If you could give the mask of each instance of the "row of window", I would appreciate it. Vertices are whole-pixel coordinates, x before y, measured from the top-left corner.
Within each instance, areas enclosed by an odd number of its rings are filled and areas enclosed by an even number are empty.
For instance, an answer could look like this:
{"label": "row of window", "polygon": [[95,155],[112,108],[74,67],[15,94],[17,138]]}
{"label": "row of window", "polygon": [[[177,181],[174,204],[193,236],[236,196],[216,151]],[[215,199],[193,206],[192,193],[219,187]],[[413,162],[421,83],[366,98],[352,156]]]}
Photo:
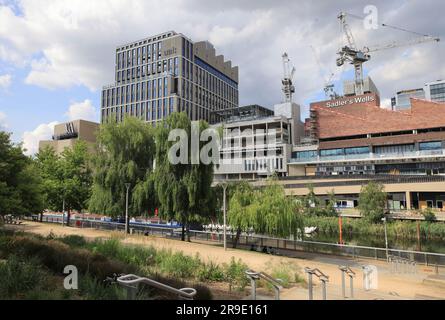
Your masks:
{"label": "row of window", "polygon": [[139,65],[160,59],[162,56],[162,41],[160,42],[154,43],[135,48],[121,52],[116,53],[116,60],[117,70],[122,69]]}
{"label": "row of window", "polygon": [[137,79],[144,78],[147,76],[154,75],[162,73],[167,73],[178,77],[179,67],[179,61],[177,57],[168,59],[145,65],[131,68],[116,72],[116,79],[117,83],[119,83]]}
{"label": "row of window", "polygon": [[162,99],[154,100],[150,102],[145,102],[127,105],[119,107],[102,109],[102,120],[103,122],[110,117],[114,117],[116,121],[122,121],[126,115],[138,117],[146,121],[150,121],[162,119],[174,112],[174,102],[173,97],[169,99]]}
{"label": "row of window", "polygon": [[103,90],[102,95],[102,107],[109,107],[136,102],[153,99],[164,97],[166,97],[169,95],[168,88],[168,77],[160,78],[152,80],[147,81],[119,87]]}
{"label": "row of window", "polygon": [[213,75],[228,83],[232,86],[236,88],[238,88],[238,84],[234,81],[225,75],[208,64],[202,60],[197,57],[195,57],[195,63],[202,68]]}
{"label": "row of window", "polygon": [[[318,154],[322,157],[335,156],[350,155],[363,154],[367,154],[371,152],[371,148],[366,146],[367,147],[355,147],[347,148],[329,149],[317,151],[316,150],[295,152],[292,153],[292,158],[299,159],[306,159],[317,158]],[[405,144],[403,145],[380,146],[374,147],[374,153],[379,154],[384,154],[413,152],[416,150],[414,144]],[[428,150],[437,150],[442,149],[442,141],[433,141],[431,142],[423,142],[419,143],[419,151]]]}
{"label": "row of window", "polygon": [[283,168],[283,159],[281,158],[270,158],[268,159],[259,159],[245,160],[244,163],[244,171],[260,171],[267,170],[271,172],[275,170],[282,170]]}

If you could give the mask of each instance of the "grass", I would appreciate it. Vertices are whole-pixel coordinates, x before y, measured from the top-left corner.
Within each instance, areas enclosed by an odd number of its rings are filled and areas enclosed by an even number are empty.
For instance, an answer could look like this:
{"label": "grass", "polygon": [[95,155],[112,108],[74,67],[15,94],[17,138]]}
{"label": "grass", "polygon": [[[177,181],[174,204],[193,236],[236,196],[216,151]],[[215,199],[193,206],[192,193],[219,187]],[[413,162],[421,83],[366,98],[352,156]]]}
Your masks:
{"label": "grass", "polygon": [[42,286],[46,280],[47,275],[40,267],[35,259],[32,259],[28,261],[24,261],[12,254],[6,261],[0,264],[0,299],[12,299],[19,298],[24,292],[34,290]]}
{"label": "grass", "polygon": [[[268,274],[275,279],[280,279],[281,285],[285,288],[289,288],[297,284],[305,285],[305,280],[300,276],[301,271],[299,267],[297,267],[294,263],[281,261],[279,262],[281,263],[272,265],[273,264],[269,263],[267,265]],[[269,290],[273,290],[272,285],[261,280],[261,286],[266,286]]]}

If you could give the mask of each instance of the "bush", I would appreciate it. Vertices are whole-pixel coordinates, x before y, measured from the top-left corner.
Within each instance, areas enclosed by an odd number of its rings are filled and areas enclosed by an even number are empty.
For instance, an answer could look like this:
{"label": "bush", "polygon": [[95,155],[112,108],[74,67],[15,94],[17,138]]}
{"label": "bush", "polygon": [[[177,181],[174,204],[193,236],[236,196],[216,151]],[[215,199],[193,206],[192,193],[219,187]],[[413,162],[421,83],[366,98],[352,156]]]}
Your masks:
{"label": "bush", "polygon": [[425,221],[432,222],[436,220],[436,216],[432,209],[430,208],[428,208],[422,211],[422,215],[424,216]]}
{"label": "bush", "polygon": [[248,268],[246,264],[245,264],[240,260],[236,261],[233,256],[229,264],[224,264],[223,267],[225,275],[225,280],[230,284],[230,290],[233,288],[242,292],[249,282],[245,272]]}
{"label": "bush", "polygon": [[84,237],[76,235],[70,235],[57,239],[60,241],[72,247],[78,248],[79,247],[85,247],[87,243],[87,242]]}
{"label": "bush", "polygon": [[292,265],[289,263],[281,262],[277,265],[273,265],[270,275],[275,279],[280,279],[281,281],[282,286],[286,288],[290,287],[290,284],[295,281],[297,273],[292,269],[294,269]]}
{"label": "bush", "polygon": [[38,288],[46,281],[46,273],[41,270],[41,267],[36,260],[25,261],[14,255],[10,255],[7,261],[3,263],[0,263],[0,297],[3,299],[11,299],[18,298],[28,291]]}
{"label": "bush", "polygon": [[79,280],[79,287],[80,293],[82,297],[88,300],[114,300],[125,299],[124,289],[117,283],[107,284],[88,274],[83,276]]}
{"label": "bush", "polygon": [[186,278],[190,278],[194,277],[196,270],[200,267],[201,263],[198,256],[194,258],[187,256],[180,252],[173,253],[169,250],[170,251],[162,251],[157,253],[156,259],[156,263],[160,271],[165,274],[175,277]]}
{"label": "bush", "polygon": [[197,276],[200,281],[224,281],[225,277],[224,272],[218,265],[211,261],[208,263],[203,263],[200,267],[197,273]]}

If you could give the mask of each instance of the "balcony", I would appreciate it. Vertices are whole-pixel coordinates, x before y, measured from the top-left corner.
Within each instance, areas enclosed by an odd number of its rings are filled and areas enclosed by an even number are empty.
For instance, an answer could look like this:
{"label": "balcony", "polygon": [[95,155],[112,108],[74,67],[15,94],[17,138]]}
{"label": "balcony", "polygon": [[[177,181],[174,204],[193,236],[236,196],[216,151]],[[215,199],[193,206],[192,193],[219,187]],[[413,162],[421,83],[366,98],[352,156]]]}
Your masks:
{"label": "balcony", "polygon": [[439,149],[437,150],[427,150],[407,152],[393,153],[378,154],[374,153],[358,154],[347,155],[325,156],[319,156],[311,158],[307,158],[301,159],[293,158],[289,160],[289,163],[313,163],[336,162],[353,161],[388,160],[396,160],[409,159],[424,158],[445,157],[445,149]]}

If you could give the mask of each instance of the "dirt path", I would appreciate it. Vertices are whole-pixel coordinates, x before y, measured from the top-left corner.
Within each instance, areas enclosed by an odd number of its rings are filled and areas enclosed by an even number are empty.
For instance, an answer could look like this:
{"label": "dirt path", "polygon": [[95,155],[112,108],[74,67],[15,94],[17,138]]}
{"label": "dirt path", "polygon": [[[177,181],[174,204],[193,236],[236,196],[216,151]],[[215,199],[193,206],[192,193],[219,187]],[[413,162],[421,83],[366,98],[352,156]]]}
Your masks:
{"label": "dirt path", "polygon": [[[420,266],[417,275],[396,275],[389,272],[386,262],[378,262],[371,260],[354,260],[342,257],[322,256],[318,257],[313,255],[309,257],[304,253],[296,253],[294,258],[266,255],[262,253],[228,248],[226,252],[220,245],[215,244],[192,242],[192,243],[151,236],[132,235],[125,237],[123,233],[113,232],[101,230],[70,228],[52,224],[46,224],[26,221],[23,225],[12,227],[28,232],[47,235],[51,232],[58,236],[65,235],[80,235],[89,239],[102,238],[108,238],[119,235],[124,243],[142,245],[150,245],[156,248],[169,249],[176,251],[181,251],[185,254],[194,256],[198,253],[201,259],[221,263],[228,263],[233,258],[240,259],[255,271],[270,271],[271,267],[283,263],[289,263],[305,278],[304,267],[318,268],[329,276],[329,286],[335,291],[339,290],[341,283],[341,273],[338,269],[338,264],[345,264],[350,265],[357,275],[354,285],[357,290],[357,298],[371,299],[363,290],[361,265],[369,264],[376,265],[379,270],[378,289],[371,292],[377,297],[388,299],[388,297],[399,298],[414,298],[420,296],[432,297],[445,299],[445,289],[423,284],[423,280],[433,271],[426,267]],[[301,299],[301,293],[291,289],[283,292],[282,298],[289,299]]]}

